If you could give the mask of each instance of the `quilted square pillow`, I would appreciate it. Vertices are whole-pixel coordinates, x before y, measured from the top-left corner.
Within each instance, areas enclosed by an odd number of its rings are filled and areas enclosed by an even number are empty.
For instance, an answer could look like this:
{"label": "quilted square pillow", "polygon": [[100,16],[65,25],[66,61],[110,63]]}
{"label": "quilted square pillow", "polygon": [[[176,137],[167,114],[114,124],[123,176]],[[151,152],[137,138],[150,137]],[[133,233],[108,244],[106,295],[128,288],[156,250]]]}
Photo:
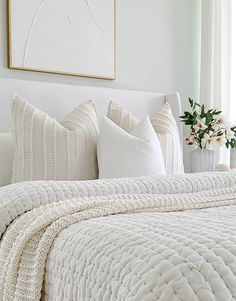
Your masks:
{"label": "quilted square pillow", "polygon": [[98,156],[99,178],[112,178],[133,177],[153,175],[161,175],[165,174],[165,168],[160,146],[159,140],[151,124],[149,117],[146,117],[135,126],[130,133],[128,133],[109,119],[110,118],[105,117],[101,126],[98,141],[98,146],[97,150]]}
{"label": "quilted square pillow", "polygon": [[[177,124],[175,119],[172,113],[170,105],[166,102],[157,112],[152,115],[150,119],[155,131],[159,138],[160,143],[165,164],[165,169],[167,174],[180,174],[184,173],[183,158],[179,132]],[[133,128],[137,125],[138,121],[133,115],[118,104],[112,101],[109,104],[107,116],[115,123],[127,132],[131,132]]]}
{"label": "quilted square pillow", "polygon": [[98,124],[95,105],[92,101],[88,101],[80,105],[76,108],[60,123],[24,100],[15,94],[12,103],[12,114],[13,118],[15,150],[13,164],[12,183],[17,182],[37,180],[85,180],[97,178],[97,165],[96,152],[98,132]]}

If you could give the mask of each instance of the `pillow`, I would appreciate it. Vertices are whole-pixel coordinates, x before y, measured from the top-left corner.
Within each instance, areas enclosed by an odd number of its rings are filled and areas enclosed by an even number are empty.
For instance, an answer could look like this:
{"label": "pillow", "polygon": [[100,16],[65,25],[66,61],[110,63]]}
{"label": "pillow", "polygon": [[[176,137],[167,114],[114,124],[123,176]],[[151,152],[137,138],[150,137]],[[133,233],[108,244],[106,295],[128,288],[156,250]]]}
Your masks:
{"label": "pillow", "polygon": [[[167,103],[162,106],[158,112],[154,113],[151,117],[151,122],[157,135],[158,135],[160,143],[165,164],[165,169],[167,174],[180,174],[184,173],[184,169],[183,160],[182,150],[180,142],[180,137],[178,127],[175,119],[172,113],[170,105]],[[133,128],[137,125],[138,121],[132,114],[128,112],[121,106],[111,101],[109,105],[108,110],[107,116],[115,123],[127,132],[131,132]]]}
{"label": "pillow", "polygon": [[12,103],[12,112],[13,118],[15,150],[13,165],[12,183],[17,182],[37,180],[85,180],[97,178],[97,169],[96,150],[98,131],[98,124],[95,105],[92,101],[88,101],[80,105],[76,108],[60,123],[45,113],[39,110],[22,99],[18,96],[14,95]]}
{"label": "pillow", "polygon": [[101,126],[98,141],[98,146],[97,150],[98,156],[99,178],[109,178],[130,177],[134,177],[152,175],[161,175],[165,174],[165,170],[164,163],[158,138],[151,124],[149,117],[145,118],[136,125],[130,133],[128,133],[109,119],[110,118],[105,117]]}

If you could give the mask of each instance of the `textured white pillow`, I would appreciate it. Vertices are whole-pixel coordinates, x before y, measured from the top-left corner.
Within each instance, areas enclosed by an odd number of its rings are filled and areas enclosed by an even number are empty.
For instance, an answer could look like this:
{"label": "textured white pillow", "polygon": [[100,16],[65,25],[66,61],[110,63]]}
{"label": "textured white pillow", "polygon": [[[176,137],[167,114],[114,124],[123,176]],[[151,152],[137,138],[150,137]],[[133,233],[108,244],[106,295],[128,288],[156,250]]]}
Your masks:
{"label": "textured white pillow", "polygon": [[60,123],[45,113],[39,110],[22,99],[18,96],[14,95],[12,103],[12,110],[14,130],[15,151],[13,165],[12,183],[17,182],[37,180],[84,180],[97,178],[97,166],[96,151],[98,132],[98,124],[95,105],[92,101],[88,101],[80,105]]}
{"label": "textured white pillow", "polygon": [[[167,103],[160,108],[158,112],[154,113],[151,117],[151,122],[153,126],[155,131],[159,138],[163,156],[165,164],[166,174],[180,174],[184,173],[184,169],[183,160],[182,150],[180,142],[180,137],[178,127],[175,119],[172,113],[170,105]],[[137,125],[138,121],[132,114],[127,111],[121,106],[111,101],[109,105],[108,110],[107,116],[115,123],[123,129],[128,132],[132,131],[133,128]]]}
{"label": "textured white pillow", "polygon": [[128,133],[109,119],[110,118],[105,117],[101,126],[98,141],[98,146],[97,150],[98,156],[99,178],[109,178],[132,177],[151,175],[161,175],[165,174],[165,169],[159,141],[157,136],[151,124],[149,117],[147,117],[140,121],[132,131]]}

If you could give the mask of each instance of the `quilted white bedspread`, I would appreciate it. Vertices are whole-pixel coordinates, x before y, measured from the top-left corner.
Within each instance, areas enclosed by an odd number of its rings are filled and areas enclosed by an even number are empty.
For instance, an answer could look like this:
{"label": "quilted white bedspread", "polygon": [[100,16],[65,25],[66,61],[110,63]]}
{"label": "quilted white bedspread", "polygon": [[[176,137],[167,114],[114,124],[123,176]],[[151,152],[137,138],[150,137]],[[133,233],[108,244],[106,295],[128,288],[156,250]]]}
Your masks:
{"label": "quilted white bedspread", "polygon": [[0,189],[0,234],[2,238],[0,246],[0,300],[36,300],[40,298],[47,300],[165,300],[207,300],[236,300],[236,174],[208,174],[91,181],[87,182],[30,182],[16,184]]}

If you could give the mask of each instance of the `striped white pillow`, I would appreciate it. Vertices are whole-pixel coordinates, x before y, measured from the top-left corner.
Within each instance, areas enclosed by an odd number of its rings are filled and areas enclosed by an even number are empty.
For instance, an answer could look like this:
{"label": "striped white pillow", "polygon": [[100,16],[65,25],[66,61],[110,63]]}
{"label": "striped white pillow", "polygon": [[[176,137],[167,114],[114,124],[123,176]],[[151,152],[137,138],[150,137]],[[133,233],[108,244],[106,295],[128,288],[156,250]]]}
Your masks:
{"label": "striped white pillow", "polygon": [[95,105],[92,101],[88,101],[80,105],[76,108],[60,123],[45,113],[34,107],[18,96],[14,95],[12,103],[12,110],[14,130],[15,150],[13,165],[12,183],[17,182],[37,180],[85,180],[97,178],[97,163],[96,152],[98,132],[98,124]]}
{"label": "striped white pillow", "polygon": [[[183,159],[182,150],[180,142],[180,137],[178,127],[175,119],[172,113],[170,105],[166,102],[159,110],[159,111],[153,114],[150,119],[155,131],[159,138],[160,143],[165,164],[166,174],[179,174],[184,173]],[[109,104],[107,116],[115,123],[119,126],[126,131],[130,133],[137,124],[138,120],[129,112],[119,105],[112,101]]]}

